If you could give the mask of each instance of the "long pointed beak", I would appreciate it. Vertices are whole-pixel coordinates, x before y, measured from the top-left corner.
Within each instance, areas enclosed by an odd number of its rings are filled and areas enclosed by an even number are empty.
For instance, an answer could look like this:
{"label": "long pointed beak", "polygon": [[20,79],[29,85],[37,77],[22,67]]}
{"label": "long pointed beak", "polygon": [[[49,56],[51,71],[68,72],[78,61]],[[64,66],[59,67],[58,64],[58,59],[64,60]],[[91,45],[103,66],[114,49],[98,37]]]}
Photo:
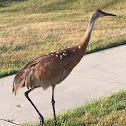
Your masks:
{"label": "long pointed beak", "polygon": [[116,15],[104,12],[103,11],[104,16],[116,16]]}

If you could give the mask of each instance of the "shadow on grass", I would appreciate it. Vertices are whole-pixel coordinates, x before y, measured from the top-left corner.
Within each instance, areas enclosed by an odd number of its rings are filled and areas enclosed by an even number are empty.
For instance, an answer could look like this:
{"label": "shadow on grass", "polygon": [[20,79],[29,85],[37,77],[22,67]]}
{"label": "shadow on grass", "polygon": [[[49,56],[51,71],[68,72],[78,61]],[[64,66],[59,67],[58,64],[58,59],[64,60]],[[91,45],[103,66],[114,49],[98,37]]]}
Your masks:
{"label": "shadow on grass", "polygon": [[0,8],[8,7],[8,3],[17,2],[21,2],[26,1],[28,0],[0,0]]}
{"label": "shadow on grass", "polygon": [[28,1],[26,0],[0,0],[0,2],[4,2],[2,3],[8,2],[21,1]]}

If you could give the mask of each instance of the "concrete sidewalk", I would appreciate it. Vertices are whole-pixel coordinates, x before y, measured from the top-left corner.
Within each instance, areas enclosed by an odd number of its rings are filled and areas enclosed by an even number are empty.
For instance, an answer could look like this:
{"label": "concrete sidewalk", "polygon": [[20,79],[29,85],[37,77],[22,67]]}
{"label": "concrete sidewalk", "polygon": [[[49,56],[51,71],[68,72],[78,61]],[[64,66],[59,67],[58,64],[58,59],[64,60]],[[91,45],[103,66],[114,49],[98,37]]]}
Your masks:
{"label": "concrete sidewalk", "polygon": [[[108,95],[109,93],[117,91],[122,89],[126,89],[126,45],[123,45],[118,47],[94,53],[87,55],[85,55],[81,61],[66,79],[61,84],[56,87],[55,92],[56,109],[56,113],[61,113],[68,109],[74,108],[74,107],[82,105],[86,102],[99,97]],[[14,77],[14,75],[6,77],[0,79],[0,113],[0,118],[10,120],[20,123],[21,122],[35,122],[39,121],[39,118],[37,114],[32,106],[25,97],[23,92],[27,90],[26,88],[21,89],[17,95],[16,98],[12,92],[12,84]],[[52,108],[51,103],[51,88],[50,88],[46,91],[44,91],[40,88],[35,90],[29,94],[30,97],[43,115],[45,117],[53,116]],[[0,126],[13,126],[16,125],[2,120],[0,119]]]}

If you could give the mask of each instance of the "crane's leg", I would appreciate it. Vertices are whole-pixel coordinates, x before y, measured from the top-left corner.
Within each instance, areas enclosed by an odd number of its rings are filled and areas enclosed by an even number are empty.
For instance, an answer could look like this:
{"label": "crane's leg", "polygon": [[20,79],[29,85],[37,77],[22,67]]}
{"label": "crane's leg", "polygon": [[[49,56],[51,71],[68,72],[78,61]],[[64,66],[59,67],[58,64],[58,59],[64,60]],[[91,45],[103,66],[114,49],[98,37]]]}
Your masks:
{"label": "crane's leg", "polygon": [[51,100],[53,109],[54,118],[55,126],[56,126],[57,121],[56,120],[55,107],[54,94],[54,90],[55,86],[52,86],[52,102]]}
{"label": "crane's leg", "polygon": [[24,94],[29,101],[35,109],[36,110],[40,117],[40,126],[43,126],[44,122],[44,118],[43,117],[38,110],[31,100],[28,95],[32,90],[30,88],[29,90],[24,93],[26,94]]}

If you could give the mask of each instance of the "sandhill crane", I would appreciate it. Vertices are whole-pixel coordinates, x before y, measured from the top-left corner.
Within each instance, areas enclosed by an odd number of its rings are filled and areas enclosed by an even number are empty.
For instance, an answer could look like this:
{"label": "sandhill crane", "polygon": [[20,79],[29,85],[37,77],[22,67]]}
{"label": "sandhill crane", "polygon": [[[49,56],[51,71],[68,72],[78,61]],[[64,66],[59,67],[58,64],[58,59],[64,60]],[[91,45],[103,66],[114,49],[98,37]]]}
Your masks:
{"label": "sandhill crane", "polygon": [[72,70],[79,62],[83,56],[87,47],[88,43],[90,39],[91,33],[95,22],[97,18],[105,16],[117,16],[113,14],[106,13],[100,10],[95,10],[90,14],[89,24],[85,34],[83,38],[78,45],[68,48],[55,52],[50,53],[46,55],[41,56],[33,60],[27,64],[22,68],[19,71],[16,75],[14,79],[13,86],[13,92],[17,93],[19,89],[23,87],[27,87],[29,90],[25,92],[25,95],[26,97],[33,106],[39,115],[40,117],[40,125],[43,126],[44,122],[44,118],[43,117],[38,110],[31,100],[28,95],[32,90],[36,88],[41,87],[45,90],[50,86],[52,87],[52,101],[51,99],[54,117],[55,125],[56,126],[56,120],[55,107],[54,94],[54,90],[55,86],[61,82],[69,75]]}

